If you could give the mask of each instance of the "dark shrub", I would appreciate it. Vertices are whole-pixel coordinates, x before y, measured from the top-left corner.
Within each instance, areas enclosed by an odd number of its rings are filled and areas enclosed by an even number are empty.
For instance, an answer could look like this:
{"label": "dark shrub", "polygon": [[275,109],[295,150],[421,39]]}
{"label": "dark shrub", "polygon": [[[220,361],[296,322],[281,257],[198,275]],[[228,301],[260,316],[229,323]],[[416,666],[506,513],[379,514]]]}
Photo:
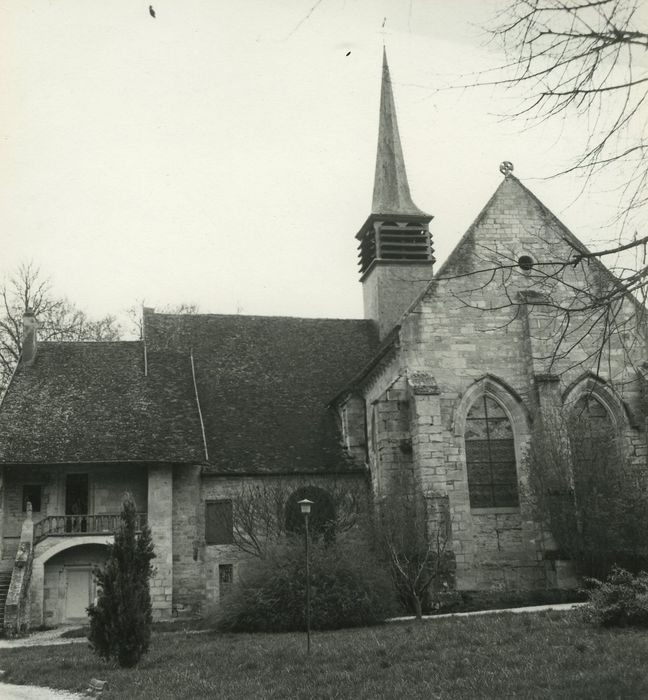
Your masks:
{"label": "dark shrub", "polygon": [[583,608],[584,619],[593,624],[605,626],[631,626],[648,627],[648,573],[642,572],[634,577],[630,572],[615,566],[605,582],[589,578],[587,582],[591,589],[589,593],[589,601]]}
{"label": "dark shrub", "polygon": [[[371,625],[381,623],[394,612],[394,592],[389,574],[362,547],[339,544],[327,546],[319,544],[311,547],[311,627],[318,630]],[[216,615],[216,623],[220,629],[230,631],[296,631],[305,629],[305,561],[303,545],[298,538],[292,539],[284,546],[273,550],[267,557],[251,563],[245,571],[235,589],[222,603]]]}
{"label": "dark shrub", "polygon": [[155,556],[149,526],[143,526],[141,533],[137,533],[137,516],[135,504],[131,496],[126,494],[122,504],[121,521],[113,544],[109,546],[109,555],[104,567],[95,572],[98,589],[98,599],[96,605],[89,606],[90,629],[88,637],[92,651],[105,660],[114,659],[123,667],[133,667],[149,648],[152,613],[149,588],[149,580],[154,573],[150,563]]}

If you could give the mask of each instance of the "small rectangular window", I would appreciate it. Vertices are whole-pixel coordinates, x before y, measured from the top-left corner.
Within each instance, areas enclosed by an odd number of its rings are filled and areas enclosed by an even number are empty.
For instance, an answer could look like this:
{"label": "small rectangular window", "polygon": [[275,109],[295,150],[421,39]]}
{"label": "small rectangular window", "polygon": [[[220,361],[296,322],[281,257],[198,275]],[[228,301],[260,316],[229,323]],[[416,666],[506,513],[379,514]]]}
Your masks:
{"label": "small rectangular window", "polygon": [[23,485],[22,510],[25,513],[27,509],[27,502],[31,503],[33,513],[34,512],[41,512],[41,485]]}
{"label": "small rectangular window", "polygon": [[219,567],[219,594],[221,598],[230,593],[233,585],[233,564],[221,564]]}
{"label": "small rectangular window", "polygon": [[207,545],[224,544],[231,544],[233,541],[233,521],[232,500],[220,500],[206,502],[205,523],[205,540]]}

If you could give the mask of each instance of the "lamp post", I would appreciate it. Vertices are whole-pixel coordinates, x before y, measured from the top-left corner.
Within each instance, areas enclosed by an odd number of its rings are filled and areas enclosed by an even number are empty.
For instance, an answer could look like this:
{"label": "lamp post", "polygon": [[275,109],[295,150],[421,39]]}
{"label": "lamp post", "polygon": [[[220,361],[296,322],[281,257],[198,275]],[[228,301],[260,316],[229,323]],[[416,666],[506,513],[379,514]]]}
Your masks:
{"label": "lamp post", "polygon": [[307,642],[307,654],[310,654],[310,576],[309,553],[309,531],[308,526],[311,507],[314,503],[306,498],[298,502],[301,512],[304,517],[305,525],[305,546],[306,568],[306,620]]}

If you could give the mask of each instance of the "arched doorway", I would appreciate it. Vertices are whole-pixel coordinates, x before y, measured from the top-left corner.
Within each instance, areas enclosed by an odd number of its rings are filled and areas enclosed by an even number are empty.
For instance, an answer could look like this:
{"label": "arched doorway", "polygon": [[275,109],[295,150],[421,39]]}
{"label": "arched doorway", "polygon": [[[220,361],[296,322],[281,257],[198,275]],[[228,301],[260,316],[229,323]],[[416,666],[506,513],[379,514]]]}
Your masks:
{"label": "arched doorway", "polygon": [[50,625],[85,622],[87,618],[87,608],[96,598],[96,586],[93,573],[95,567],[103,565],[106,561],[108,550],[105,544],[89,543],[70,547],[58,552],[44,562],[43,583],[43,623]]}

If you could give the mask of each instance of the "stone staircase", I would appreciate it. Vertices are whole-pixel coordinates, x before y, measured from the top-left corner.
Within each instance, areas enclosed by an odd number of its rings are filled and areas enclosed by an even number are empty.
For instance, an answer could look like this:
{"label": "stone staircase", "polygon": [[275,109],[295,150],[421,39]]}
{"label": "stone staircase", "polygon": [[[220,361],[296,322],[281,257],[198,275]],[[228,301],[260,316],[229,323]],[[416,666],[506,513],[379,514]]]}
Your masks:
{"label": "stone staircase", "polygon": [[1,636],[4,626],[5,603],[11,579],[12,575],[12,570],[7,571],[0,571],[0,634]]}

